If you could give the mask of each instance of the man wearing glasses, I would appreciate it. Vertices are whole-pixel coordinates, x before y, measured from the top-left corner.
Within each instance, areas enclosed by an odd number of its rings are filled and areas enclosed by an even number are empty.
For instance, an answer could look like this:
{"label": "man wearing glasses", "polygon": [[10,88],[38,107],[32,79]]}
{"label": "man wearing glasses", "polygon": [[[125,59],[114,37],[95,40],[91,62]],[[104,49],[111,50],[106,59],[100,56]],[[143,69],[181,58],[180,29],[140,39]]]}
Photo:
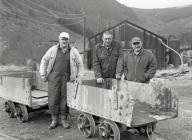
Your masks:
{"label": "man wearing glasses", "polygon": [[67,93],[66,84],[69,80],[71,81],[75,81],[75,80],[80,83],[81,83],[81,78],[83,70],[83,63],[80,55],[77,49],[69,45],[69,34],[65,32],[61,32],[59,36],[59,44],[56,45],[51,47],[46,53],[43,57],[40,64],[40,75],[44,82],[48,81],[48,104],[50,112],[52,117],[52,121],[48,128],[53,129],[58,126],[59,121],[58,119],[60,114],[61,119],[61,123],[63,127],[67,129],[68,128],[70,127],[69,123],[65,120],[67,120],[67,116],[69,112],[69,108],[67,106]]}
{"label": "man wearing glasses", "polygon": [[113,40],[113,36],[111,32],[107,31],[105,33],[104,31],[102,38],[102,42],[97,44],[94,49],[93,56],[93,67],[96,80],[99,84],[103,83],[105,78],[115,78],[116,68],[117,62],[121,52],[121,47],[119,43]]}
{"label": "man wearing glasses", "polygon": [[131,41],[131,44],[132,50],[127,52],[123,55],[120,56],[118,61],[116,73],[116,78],[120,80],[122,75],[124,72],[125,80],[138,82],[145,83],[149,82],[150,79],[155,75],[157,67],[157,62],[155,56],[150,51],[143,49],[143,44],[142,40],[138,37],[133,37]]}

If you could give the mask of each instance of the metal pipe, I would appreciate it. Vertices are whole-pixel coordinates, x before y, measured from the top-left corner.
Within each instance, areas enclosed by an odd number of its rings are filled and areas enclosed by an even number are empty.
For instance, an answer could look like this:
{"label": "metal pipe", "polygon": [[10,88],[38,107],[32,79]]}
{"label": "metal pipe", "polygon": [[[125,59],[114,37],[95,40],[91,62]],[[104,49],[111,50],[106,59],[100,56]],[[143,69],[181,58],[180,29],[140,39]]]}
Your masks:
{"label": "metal pipe", "polygon": [[183,72],[184,69],[183,58],[180,54],[180,53],[175,50],[167,45],[161,40],[163,39],[159,39],[162,44],[167,48],[171,50],[176,53],[179,57],[181,62],[182,70]]}

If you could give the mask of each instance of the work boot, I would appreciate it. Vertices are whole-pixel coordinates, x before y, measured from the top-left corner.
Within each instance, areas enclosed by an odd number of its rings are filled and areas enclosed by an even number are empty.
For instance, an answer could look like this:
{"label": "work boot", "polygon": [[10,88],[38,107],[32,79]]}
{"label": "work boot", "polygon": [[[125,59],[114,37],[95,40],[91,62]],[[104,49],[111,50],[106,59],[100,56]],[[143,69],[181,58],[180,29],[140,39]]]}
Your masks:
{"label": "work boot", "polygon": [[61,123],[63,127],[63,128],[68,129],[70,128],[70,126],[68,122],[67,121],[67,115],[61,115]]}
{"label": "work boot", "polygon": [[58,115],[52,115],[51,118],[52,118],[52,122],[51,123],[48,127],[48,129],[55,129],[58,125]]}

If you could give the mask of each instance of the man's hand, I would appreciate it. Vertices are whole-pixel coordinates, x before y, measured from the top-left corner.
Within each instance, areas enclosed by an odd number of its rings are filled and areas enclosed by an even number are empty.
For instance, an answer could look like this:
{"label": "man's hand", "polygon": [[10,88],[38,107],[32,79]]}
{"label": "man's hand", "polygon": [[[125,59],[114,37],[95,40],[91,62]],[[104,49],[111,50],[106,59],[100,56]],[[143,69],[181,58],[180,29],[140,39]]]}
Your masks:
{"label": "man's hand", "polygon": [[96,80],[98,84],[102,84],[104,81],[104,79],[103,78],[99,78]]}
{"label": "man's hand", "polygon": [[82,84],[82,82],[81,78],[76,78],[75,81],[76,82],[79,84]]}
{"label": "man's hand", "polygon": [[116,79],[118,80],[121,80],[121,76],[116,75]]}
{"label": "man's hand", "polygon": [[48,77],[45,75],[41,76],[41,77],[43,81],[43,82],[47,82],[48,81]]}

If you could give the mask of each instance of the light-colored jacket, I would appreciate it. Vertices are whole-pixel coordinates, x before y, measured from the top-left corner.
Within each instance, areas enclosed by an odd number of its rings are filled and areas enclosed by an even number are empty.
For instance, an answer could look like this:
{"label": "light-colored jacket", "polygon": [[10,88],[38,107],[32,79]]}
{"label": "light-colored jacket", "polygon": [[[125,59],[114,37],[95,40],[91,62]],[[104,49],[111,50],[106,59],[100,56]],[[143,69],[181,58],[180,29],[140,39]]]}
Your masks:
{"label": "light-colored jacket", "polygon": [[[77,78],[81,78],[83,75],[83,62],[81,57],[77,49],[73,47],[71,47],[70,54],[70,69],[71,71],[70,80],[72,80],[72,81],[76,79]],[[42,59],[40,64],[40,68],[39,71],[41,76],[47,76],[47,78],[52,70],[57,54],[57,52],[59,45],[54,45],[56,46],[52,46],[45,54]]]}

